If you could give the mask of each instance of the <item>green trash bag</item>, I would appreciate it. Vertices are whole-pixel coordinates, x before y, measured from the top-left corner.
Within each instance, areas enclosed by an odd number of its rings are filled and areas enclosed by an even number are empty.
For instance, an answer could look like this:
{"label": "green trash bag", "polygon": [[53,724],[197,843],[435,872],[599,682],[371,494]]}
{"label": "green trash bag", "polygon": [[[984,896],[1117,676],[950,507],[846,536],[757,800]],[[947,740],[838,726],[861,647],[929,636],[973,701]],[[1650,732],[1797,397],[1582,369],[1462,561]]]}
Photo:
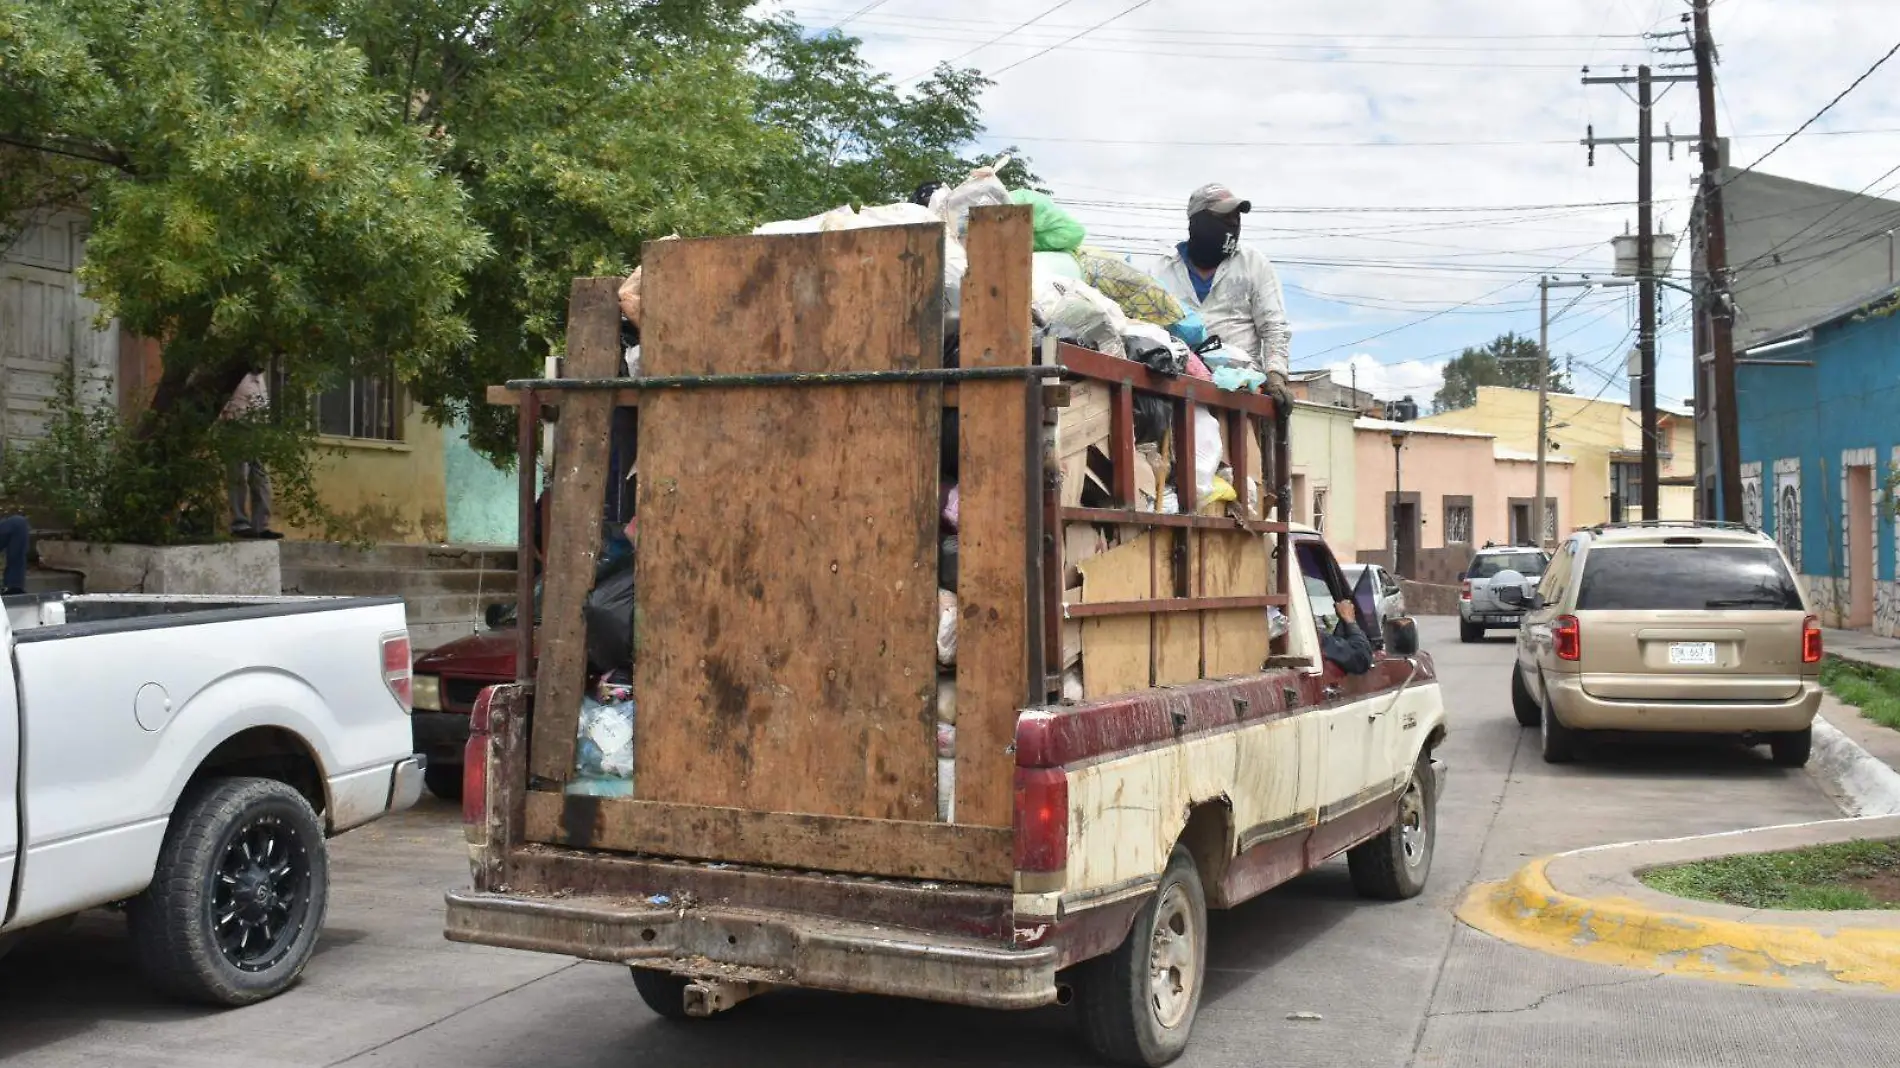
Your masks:
{"label": "green trash bag", "polygon": [[1033,213],[1033,247],[1035,252],[1072,252],[1086,240],[1086,230],[1075,218],[1055,203],[1048,195],[1032,190],[1012,190],[1009,198],[1014,205],[1031,205]]}

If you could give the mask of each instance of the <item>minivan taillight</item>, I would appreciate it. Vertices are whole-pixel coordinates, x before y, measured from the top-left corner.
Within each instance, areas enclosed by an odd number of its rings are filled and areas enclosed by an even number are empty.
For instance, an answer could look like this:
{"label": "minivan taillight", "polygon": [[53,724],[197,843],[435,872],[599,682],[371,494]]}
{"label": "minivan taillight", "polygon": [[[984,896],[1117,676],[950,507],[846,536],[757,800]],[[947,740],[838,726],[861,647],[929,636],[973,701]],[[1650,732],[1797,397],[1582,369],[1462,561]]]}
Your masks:
{"label": "minivan taillight", "polygon": [[1811,615],[1806,617],[1804,624],[1803,643],[1803,662],[1809,664],[1819,663],[1823,657],[1823,635],[1818,618]]}
{"label": "minivan taillight", "polygon": [[491,696],[494,688],[488,686],[479,693],[471,709],[469,720],[469,732],[463,755],[462,813],[465,824],[473,825],[485,823],[487,805],[486,796],[488,755],[491,730]]}
{"label": "minivan taillight", "polygon": [[1018,871],[1044,873],[1064,871],[1067,863],[1068,807],[1068,786],[1065,772],[1059,768],[1018,768],[1015,773],[1014,790],[1014,812],[1015,866]]}
{"label": "minivan taillight", "polygon": [[1552,636],[1554,653],[1558,659],[1572,662],[1579,661],[1581,657],[1581,642],[1580,621],[1573,615],[1565,615],[1557,618],[1552,625]]}
{"label": "minivan taillight", "polygon": [[406,631],[384,635],[381,644],[383,677],[387,688],[406,714],[412,710],[412,669],[410,641]]}
{"label": "minivan taillight", "polygon": [[1472,589],[1470,579],[1464,579],[1461,582],[1460,601],[1468,602],[1472,600]]}

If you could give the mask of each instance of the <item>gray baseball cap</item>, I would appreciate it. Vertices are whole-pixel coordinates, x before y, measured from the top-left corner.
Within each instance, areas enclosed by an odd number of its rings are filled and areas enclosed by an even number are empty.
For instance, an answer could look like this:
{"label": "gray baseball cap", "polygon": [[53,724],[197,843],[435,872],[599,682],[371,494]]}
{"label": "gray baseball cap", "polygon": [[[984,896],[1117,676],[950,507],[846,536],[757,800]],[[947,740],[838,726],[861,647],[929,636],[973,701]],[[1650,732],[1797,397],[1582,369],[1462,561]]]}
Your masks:
{"label": "gray baseball cap", "polygon": [[1251,202],[1237,197],[1228,187],[1221,183],[1210,183],[1192,192],[1188,202],[1187,213],[1191,216],[1203,211],[1212,211],[1218,214],[1229,214],[1234,212],[1247,213],[1251,211]]}

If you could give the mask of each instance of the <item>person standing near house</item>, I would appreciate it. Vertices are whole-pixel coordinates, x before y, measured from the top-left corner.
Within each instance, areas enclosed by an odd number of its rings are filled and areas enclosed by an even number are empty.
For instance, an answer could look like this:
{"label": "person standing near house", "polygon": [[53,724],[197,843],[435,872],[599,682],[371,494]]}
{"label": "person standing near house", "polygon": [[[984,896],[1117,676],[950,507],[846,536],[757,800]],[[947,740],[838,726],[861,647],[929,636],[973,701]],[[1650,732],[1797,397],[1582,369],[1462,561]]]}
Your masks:
{"label": "person standing near house", "polygon": [[1188,237],[1152,267],[1151,274],[1177,299],[1200,313],[1208,338],[1219,337],[1221,346],[1202,355],[1223,388],[1253,387],[1271,395],[1289,412],[1291,395],[1287,387],[1290,335],[1282,291],[1274,266],[1261,251],[1239,244],[1242,216],[1250,212],[1251,202],[1238,197],[1224,184],[1211,183],[1196,190],[1187,201]]}
{"label": "person standing near house", "polygon": [[31,536],[30,523],[26,516],[15,514],[0,518],[0,554],[4,554],[4,590],[0,591],[9,596],[26,593],[25,584]]}
{"label": "person standing near house", "polygon": [[[229,479],[229,498],[232,514],[230,532],[236,538],[279,539],[283,534],[270,528],[271,486],[268,471],[260,461],[239,460],[231,465]],[[229,421],[241,421],[257,417],[269,407],[268,388],[261,370],[253,370],[240,382],[219,418]]]}

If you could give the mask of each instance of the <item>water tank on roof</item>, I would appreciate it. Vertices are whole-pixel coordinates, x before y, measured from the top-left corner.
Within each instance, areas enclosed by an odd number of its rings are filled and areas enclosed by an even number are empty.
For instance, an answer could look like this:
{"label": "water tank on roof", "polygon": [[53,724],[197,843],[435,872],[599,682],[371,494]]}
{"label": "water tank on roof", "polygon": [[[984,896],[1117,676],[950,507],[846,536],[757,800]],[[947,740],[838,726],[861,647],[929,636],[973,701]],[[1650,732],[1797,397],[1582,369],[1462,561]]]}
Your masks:
{"label": "water tank on roof", "polygon": [[[1626,235],[1615,236],[1612,240],[1615,261],[1613,274],[1620,277],[1638,277],[1640,242],[1638,235]],[[1677,243],[1676,236],[1668,234],[1654,234],[1652,240],[1653,277],[1667,276]]]}

